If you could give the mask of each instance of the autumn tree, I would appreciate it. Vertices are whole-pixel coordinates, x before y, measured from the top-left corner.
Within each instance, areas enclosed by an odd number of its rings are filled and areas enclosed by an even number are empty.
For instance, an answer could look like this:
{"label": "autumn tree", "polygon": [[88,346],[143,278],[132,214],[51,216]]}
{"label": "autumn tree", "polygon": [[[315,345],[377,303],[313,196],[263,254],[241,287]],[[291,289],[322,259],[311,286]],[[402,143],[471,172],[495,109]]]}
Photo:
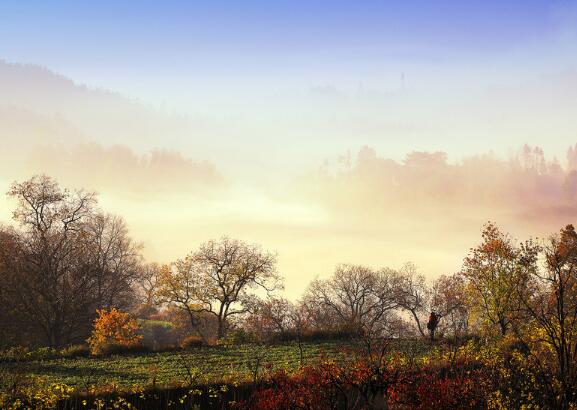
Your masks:
{"label": "autumn tree", "polygon": [[305,319],[301,322],[306,323],[307,330],[318,331],[324,331],[333,332],[339,330],[343,325],[341,317],[332,309],[327,309],[326,305],[311,291],[311,283],[298,303],[299,317]]}
{"label": "autumn tree", "polygon": [[529,295],[532,291],[532,274],[536,268],[536,248],[531,243],[516,245],[509,236],[501,232],[495,224],[487,222],[482,233],[483,242],[476,247],[471,249],[469,255],[465,258],[462,270],[462,274],[466,281],[470,291],[472,304],[477,310],[484,322],[492,326],[497,327],[500,334],[505,336],[522,314],[522,307],[520,295]]}
{"label": "autumn tree", "polygon": [[218,321],[218,337],[223,338],[226,328],[227,321],[231,316],[249,312],[252,297],[251,290],[259,289],[269,292],[282,288],[282,280],[276,270],[276,255],[262,250],[259,246],[225,237],[218,241],[209,241],[201,245],[199,250],[194,254],[194,258],[206,283],[199,295],[204,310],[215,315]]}
{"label": "autumn tree", "polygon": [[175,307],[186,313],[192,330],[199,326],[199,312],[205,311],[200,299],[200,294],[205,291],[203,288],[208,285],[205,278],[201,273],[200,269],[193,256],[189,254],[186,258],[177,260],[169,265],[163,266],[159,268],[154,297],[161,303],[167,304]]}
{"label": "autumn tree", "polygon": [[141,340],[142,336],[138,334],[138,325],[135,319],[131,317],[128,313],[119,311],[115,308],[111,308],[110,310],[100,309],[97,311],[98,315],[94,322],[94,328],[90,337],[87,341],[90,347],[92,354],[97,355],[103,353],[108,347],[113,346],[130,347],[138,344]]}
{"label": "autumn tree", "polygon": [[205,243],[195,252],[165,268],[161,277],[158,292],[165,302],[177,305],[188,312],[192,322],[195,313],[207,312],[215,316],[218,323],[217,338],[224,337],[228,320],[235,315],[239,315],[248,312],[254,299],[253,291],[259,289],[268,292],[282,288],[282,281],[276,270],[276,255],[264,251],[258,246],[225,237],[218,241],[212,240]]}
{"label": "autumn tree", "polygon": [[27,181],[13,184],[8,194],[18,202],[13,215],[21,228],[18,237],[18,247],[16,251],[20,256],[10,260],[14,264],[9,268],[10,282],[10,297],[17,307],[20,319],[39,327],[43,333],[45,342],[51,346],[61,346],[73,330],[73,324],[79,316],[88,321],[85,312],[90,299],[86,297],[84,287],[90,283],[90,276],[81,263],[84,248],[85,223],[96,205],[95,194],[82,191],[71,192],[61,189],[54,180],[45,176],[37,176]]}
{"label": "autumn tree", "polygon": [[531,354],[530,359],[537,361],[539,369],[549,369],[547,381],[548,387],[551,392],[550,396],[557,399],[551,406],[562,409],[572,408],[571,403],[577,402],[577,233],[572,225],[567,225],[559,234],[551,236],[542,247],[544,263],[544,268],[533,272],[533,276],[537,284],[533,293],[518,293],[530,320],[524,330],[515,334]]}

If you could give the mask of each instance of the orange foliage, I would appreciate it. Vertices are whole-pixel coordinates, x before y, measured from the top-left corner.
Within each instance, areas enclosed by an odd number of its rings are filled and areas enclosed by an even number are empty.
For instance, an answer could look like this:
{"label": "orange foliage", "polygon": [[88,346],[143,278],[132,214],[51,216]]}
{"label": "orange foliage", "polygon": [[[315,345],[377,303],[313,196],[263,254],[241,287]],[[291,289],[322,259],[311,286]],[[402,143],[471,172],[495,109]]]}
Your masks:
{"label": "orange foliage", "polygon": [[106,347],[112,345],[124,346],[127,347],[136,345],[140,343],[142,336],[137,333],[138,329],[138,325],[135,319],[131,318],[129,314],[120,311],[112,307],[109,311],[102,309],[96,310],[99,316],[94,322],[94,328],[91,336],[87,341],[90,346],[92,354],[96,355],[101,354]]}

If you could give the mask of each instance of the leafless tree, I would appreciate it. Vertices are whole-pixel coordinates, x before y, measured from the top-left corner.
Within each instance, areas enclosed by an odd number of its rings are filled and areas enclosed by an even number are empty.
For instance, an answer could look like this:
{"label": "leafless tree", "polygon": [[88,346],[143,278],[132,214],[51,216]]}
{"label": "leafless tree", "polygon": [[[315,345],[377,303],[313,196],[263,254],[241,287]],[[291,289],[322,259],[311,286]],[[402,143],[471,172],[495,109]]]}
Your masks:
{"label": "leafless tree", "polygon": [[389,315],[399,306],[395,296],[396,278],[393,271],[384,269],[378,271],[363,266],[342,264],[338,266],[331,278],[324,280],[318,279],[312,282],[307,292],[308,300],[315,301],[335,314],[343,325],[355,329],[373,332],[379,332],[385,329]]}
{"label": "leafless tree", "polygon": [[454,274],[449,276],[444,275],[436,279],[433,283],[431,290],[431,311],[435,311],[438,315],[440,319],[439,328],[441,332],[449,332],[454,336],[459,336],[467,333],[469,329],[469,310],[464,279],[458,274]]}
{"label": "leafless tree", "polygon": [[159,304],[157,297],[159,283],[159,279],[161,267],[156,263],[146,263],[140,265],[138,276],[135,285],[135,289],[136,295],[139,305],[137,309],[138,313],[141,317],[147,317],[157,311],[156,309]]}
{"label": "leafless tree", "polygon": [[261,250],[260,246],[225,237],[217,241],[211,241],[204,243],[194,255],[194,259],[198,266],[206,284],[201,290],[199,297],[204,310],[215,315],[218,321],[218,337],[222,338],[225,332],[227,320],[232,316],[244,313],[249,311],[252,298],[250,291],[259,288],[269,292],[282,288],[282,280],[276,270],[276,255]]}
{"label": "leafless tree", "polygon": [[251,331],[259,334],[262,339],[269,339],[275,335],[281,334],[287,332],[291,326],[291,314],[293,307],[292,303],[286,299],[281,297],[269,297],[264,299],[260,299],[255,302],[251,312],[245,321],[245,326]]}
{"label": "leafless tree", "polygon": [[86,225],[88,243],[87,262],[87,268],[92,270],[92,278],[94,282],[94,293],[98,306],[108,308],[113,306],[127,308],[135,301],[132,300],[134,293],[133,288],[139,279],[142,265],[141,245],[132,241],[128,234],[128,230],[122,218],[110,214],[94,213],[90,217]]}
{"label": "leafless tree", "polygon": [[10,247],[2,248],[0,265],[3,270],[3,296],[14,311],[15,320],[27,329],[38,329],[41,334],[41,343],[56,347],[72,341],[84,338],[97,308],[121,303],[129,298],[131,281],[139,255],[138,250],[133,244],[121,219],[100,214],[96,206],[96,194],[80,190],[70,191],[60,188],[54,180],[46,176],[35,176],[29,180],[13,184],[7,195],[17,201],[13,216],[19,227],[11,232]]}
{"label": "leafless tree", "polygon": [[426,283],[424,276],[418,273],[416,266],[410,263],[406,263],[397,273],[398,282],[395,290],[397,300],[399,307],[410,313],[415,322],[418,331],[423,337],[427,337],[426,328],[423,323],[429,312],[430,306],[430,290]]}

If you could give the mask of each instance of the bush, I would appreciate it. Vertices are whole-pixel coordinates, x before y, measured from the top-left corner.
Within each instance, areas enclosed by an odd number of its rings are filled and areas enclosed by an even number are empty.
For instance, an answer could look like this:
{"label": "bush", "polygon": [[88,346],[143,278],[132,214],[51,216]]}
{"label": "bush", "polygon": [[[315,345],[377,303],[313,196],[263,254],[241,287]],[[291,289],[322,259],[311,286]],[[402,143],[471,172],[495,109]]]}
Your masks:
{"label": "bush", "polygon": [[81,357],[88,357],[90,354],[90,347],[85,344],[78,344],[76,345],[72,345],[62,349],[60,353],[62,357],[68,358]]}
{"label": "bush", "polygon": [[138,354],[151,352],[147,347],[140,343],[128,344],[110,343],[106,343],[100,347],[98,355],[101,356],[117,355],[128,354]]}
{"label": "bush", "polygon": [[172,323],[166,321],[154,320],[139,320],[138,323],[140,328],[140,332],[143,337],[141,343],[151,350],[155,351],[172,349],[178,346],[178,336]]}
{"label": "bush", "polygon": [[26,360],[29,356],[29,348],[22,346],[14,346],[0,352],[0,361],[17,361]]}
{"label": "bush", "polygon": [[181,347],[184,349],[190,349],[202,347],[206,345],[205,341],[199,336],[191,335],[185,338],[181,343]]}
{"label": "bush", "polygon": [[22,346],[15,346],[0,352],[0,361],[8,361],[10,362],[17,361],[38,360],[55,358],[58,357],[58,353],[55,349],[48,347],[42,347],[35,350],[30,350],[26,347]]}
{"label": "bush", "polygon": [[[350,340],[358,337],[359,335],[358,331],[344,328],[342,329],[320,330],[317,329],[313,330],[307,330],[303,331],[300,337],[302,341],[317,342],[335,340]],[[291,329],[283,332],[276,333],[273,338],[273,341],[282,342],[293,341],[298,340],[298,335],[296,331]]]}
{"label": "bush", "polygon": [[37,349],[29,352],[27,357],[33,360],[48,359],[54,358],[58,356],[58,353],[56,349],[48,347],[41,347]]}
{"label": "bush", "polygon": [[255,333],[247,331],[241,328],[233,330],[228,334],[226,338],[222,340],[222,344],[231,345],[239,345],[252,343],[259,342],[259,337]]}

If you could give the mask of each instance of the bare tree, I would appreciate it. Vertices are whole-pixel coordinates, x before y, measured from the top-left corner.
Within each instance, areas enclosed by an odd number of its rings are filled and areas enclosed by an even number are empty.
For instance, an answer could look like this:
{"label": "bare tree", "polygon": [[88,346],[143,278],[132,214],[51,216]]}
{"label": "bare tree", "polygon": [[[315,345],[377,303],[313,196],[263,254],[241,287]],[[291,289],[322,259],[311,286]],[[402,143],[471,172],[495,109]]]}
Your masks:
{"label": "bare tree", "polygon": [[271,297],[256,301],[250,315],[245,322],[245,326],[250,330],[259,334],[263,338],[270,338],[276,334],[281,334],[287,332],[291,326],[291,313],[293,306],[291,302],[284,298],[280,297]]}
{"label": "bare tree", "polygon": [[29,180],[13,184],[7,195],[16,200],[16,207],[13,216],[19,227],[13,230],[10,251],[2,251],[0,264],[5,272],[3,297],[7,298],[17,320],[30,329],[38,329],[41,334],[41,343],[56,347],[72,341],[84,339],[97,308],[119,304],[130,299],[132,280],[139,257],[138,249],[129,238],[126,227],[120,218],[102,215],[96,207],[96,194],[80,190],[70,191],[60,188],[54,180],[46,176],[35,176]]}
{"label": "bare tree", "polygon": [[92,270],[92,278],[94,282],[94,295],[98,307],[116,307],[127,308],[133,303],[134,287],[140,276],[142,262],[142,258],[140,253],[142,246],[132,241],[128,234],[128,230],[123,219],[114,215],[98,213],[93,213],[86,224],[87,235],[87,268]]}
{"label": "bare tree", "polygon": [[292,304],[289,312],[289,316],[291,323],[292,327],[295,331],[297,344],[299,352],[300,366],[304,366],[305,362],[304,357],[303,338],[303,334],[305,330],[309,327],[310,323],[310,312],[305,303],[302,301],[296,304]]}
{"label": "bare tree", "polygon": [[225,333],[227,321],[231,316],[241,314],[249,311],[252,299],[251,290],[260,288],[268,293],[282,288],[282,281],[276,270],[276,255],[263,251],[259,246],[224,237],[218,241],[213,240],[202,244],[200,248],[193,256],[206,286],[202,287],[199,297],[204,310],[215,315],[218,321],[218,338],[222,338]]}
{"label": "bare tree", "polygon": [[159,281],[161,267],[156,263],[147,263],[140,266],[138,277],[135,286],[135,290],[139,305],[137,309],[139,313],[140,317],[147,317],[156,312],[156,308],[159,304],[157,296]]}
{"label": "bare tree", "polygon": [[418,331],[423,337],[427,337],[423,322],[430,309],[430,290],[426,284],[424,276],[418,273],[416,266],[408,262],[397,272],[398,280],[395,292],[399,307],[410,313],[415,322]]}
{"label": "bare tree", "polygon": [[85,294],[91,283],[91,276],[81,264],[87,220],[94,209],[96,203],[95,194],[81,191],[70,192],[61,189],[55,181],[45,176],[37,176],[25,182],[13,184],[7,195],[17,200],[17,206],[13,216],[20,225],[17,253],[21,256],[12,260],[10,284],[8,288],[22,320],[26,320],[32,326],[38,326],[44,335],[45,342],[51,346],[60,346],[72,335],[79,316],[87,321],[86,311],[90,303]]}
{"label": "bare tree", "polygon": [[464,280],[462,276],[458,274],[454,274],[449,276],[444,275],[435,280],[431,289],[431,302],[430,300],[431,311],[436,312],[440,320],[439,328],[443,331],[449,331],[454,336],[458,336],[467,333],[469,328],[469,310]]}
{"label": "bare tree", "polygon": [[307,292],[307,299],[315,301],[336,314],[342,324],[355,329],[373,332],[380,332],[386,327],[388,316],[399,306],[395,296],[396,278],[393,271],[385,269],[376,271],[366,267],[357,265],[339,265],[331,278],[324,280],[317,279],[311,283]]}

